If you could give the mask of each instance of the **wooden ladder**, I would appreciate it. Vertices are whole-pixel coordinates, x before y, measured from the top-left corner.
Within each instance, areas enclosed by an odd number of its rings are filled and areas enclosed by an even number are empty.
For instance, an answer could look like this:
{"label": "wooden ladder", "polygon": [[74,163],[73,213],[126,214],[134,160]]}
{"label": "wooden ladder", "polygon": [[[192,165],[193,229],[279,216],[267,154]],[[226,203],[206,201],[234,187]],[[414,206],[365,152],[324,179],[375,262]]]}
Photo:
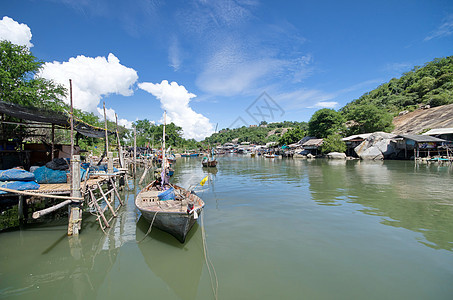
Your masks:
{"label": "wooden ladder", "polygon": [[[100,183],[98,183],[93,187],[88,189],[89,196],[88,206],[93,209],[97,217],[97,221],[98,221],[101,228],[105,233],[105,228],[110,228],[110,225],[113,219],[117,217],[118,210],[124,205],[124,203],[120,196],[116,187],[113,179],[109,175],[109,182],[112,187],[105,192],[104,191]],[[111,213],[110,219],[107,219],[106,212],[108,209]],[[115,196],[118,200],[119,206],[115,208]],[[96,198],[95,193],[97,190],[101,196],[98,198]]]}

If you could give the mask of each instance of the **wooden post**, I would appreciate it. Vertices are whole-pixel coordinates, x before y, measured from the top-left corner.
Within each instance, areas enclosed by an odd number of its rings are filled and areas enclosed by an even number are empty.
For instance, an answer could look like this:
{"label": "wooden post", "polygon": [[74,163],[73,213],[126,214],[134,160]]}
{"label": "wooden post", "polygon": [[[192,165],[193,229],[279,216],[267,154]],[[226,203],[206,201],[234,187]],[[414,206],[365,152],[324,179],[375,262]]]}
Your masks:
{"label": "wooden post", "polygon": [[111,152],[107,152],[107,156],[108,160],[107,165],[107,170],[109,174],[112,174],[113,172],[113,153]]}
{"label": "wooden post", "polygon": [[19,195],[18,208],[18,218],[21,223],[24,219],[24,202],[25,200],[23,195]]}
{"label": "wooden post", "polygon": [[108,153],[109,149],[108,134],[107,124],[106,113],[105,106],[105,102],[103,102],[104,117],[105,129],[105,138],[106,140],[105,145],[106,149],[106,153]]}
{"label": "wooden post", "polygon": [[55,135],[55,124],[52,124],[51,135],[51,161],[52,159],[52,162],[55,157],[54,158],[55,146],[55,139],[54,141]]}
{"label": "wooden post", "polygon": [[[71,161],[71,197],[81,197],[81,185],[80,162],[80,155],[73,155]],[[81,206],[82,202],[75,202],[70,205],[69,210],[70,210],[69,217],[68,231],[68,235],[78,235],[81,228],[82,214]]]}
{"label": "wooden post", "polygon": [[[112,152],[108,152],[107,154],[108,162],[107,167],[107,171],[109,174],[113,174],[113,154]],[[113,193],[110,198],[110,201],[114,203],[114,200]]]}
{"label": "wooden post", "polygon": [[125,168],[125,166],[123,154],[120,140],[119,136],[118,125],[118,121],[117,114],[115,114],[116,124],[116,134],[117,138],[118,150],[119,160],[121,168]]}
{"label": "wooden post", "polygon": [[136,162],[137,164],[136,159],[137,154],[136,147],[136,128],[134,125],[134,151],[133,166],[134,164],[133,168],[134,168],[133,173],[134,179],[136,175]]}
{"label": "wooden post", "polygon": [[73,107],[72,88],[72,81],[73,80],[69,79],[70,87],[70,113],[71,111],[70,118],[70,122],[71,134],[70,138],[71,142],[70,156],[72,160],[74,153],[74,145],[73,130],[74,124]]}

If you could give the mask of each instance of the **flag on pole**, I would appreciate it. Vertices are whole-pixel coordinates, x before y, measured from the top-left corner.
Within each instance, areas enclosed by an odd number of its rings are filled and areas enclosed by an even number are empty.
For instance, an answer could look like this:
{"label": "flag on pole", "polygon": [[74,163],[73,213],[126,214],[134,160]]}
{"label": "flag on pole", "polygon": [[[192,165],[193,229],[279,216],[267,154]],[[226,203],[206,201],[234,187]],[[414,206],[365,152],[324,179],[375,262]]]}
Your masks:
{"label": "flag on pole", "polygon": [[205,179],[204,177],[200,183],[201,186],[203,186],[208,179],[208,176],[210,175],[206,176]]}

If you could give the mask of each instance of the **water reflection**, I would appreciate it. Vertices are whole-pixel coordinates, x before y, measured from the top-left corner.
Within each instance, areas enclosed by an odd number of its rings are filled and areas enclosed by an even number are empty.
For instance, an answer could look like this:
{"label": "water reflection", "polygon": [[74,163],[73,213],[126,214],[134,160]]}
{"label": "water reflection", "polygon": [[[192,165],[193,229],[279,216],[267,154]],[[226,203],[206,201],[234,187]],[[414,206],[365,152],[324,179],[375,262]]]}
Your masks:
{"label": "water reflection", "polygon": [[108,237],[100,229],[97,234],[92,232],[88,233],[90,227],[97,226],[95,218],[86,218],[83,226],[84,234],[77,237],[67,237],[67,224],[53,224],[34,226],[24,231],[7,233],[2,234],[2,245],[9,245],[1,248],[0,275],[0,298],[27,298],[40,299],[53,298],[57,294],[61,298],[80,299],[97,298],[98,288],[106,278],[116,260],[121,244],[116,243],[119,239],[114,229]]}
{"label": "water reflection", "polygon": [[450,196],[452,192],[452,179],[448,169],[440,169],[436,166],[415,167],[413,162],[400,161],[368,162],[355,161],[344,164],[333,164],[329,161],[319,161],[308,166],[309,172],[310,189],[314,201],[322,205],[340,206],[346,203],[355,203],[364,206],[360,211],[366,214],[384,217],[381,224],[404,228],[423,234],[427,241],[419,241],[425,245],[437,249],[453,250],[453,202]]}
{"label": "water reflection", "polygon": [[189,233],[185,243],[181,244],[174,238],[168,234],[154,228],[149,235],[145,237],[146,232],[148,232],[150,223],[146,221],[142,216],[137,223],[136,237],[140,251],[141,251],[145,261],[151,271],[165,282],[180,299],[196,299],[198,288],[201,276],[203,264],[203,248],[201,230],[200,226],[196,222]]}

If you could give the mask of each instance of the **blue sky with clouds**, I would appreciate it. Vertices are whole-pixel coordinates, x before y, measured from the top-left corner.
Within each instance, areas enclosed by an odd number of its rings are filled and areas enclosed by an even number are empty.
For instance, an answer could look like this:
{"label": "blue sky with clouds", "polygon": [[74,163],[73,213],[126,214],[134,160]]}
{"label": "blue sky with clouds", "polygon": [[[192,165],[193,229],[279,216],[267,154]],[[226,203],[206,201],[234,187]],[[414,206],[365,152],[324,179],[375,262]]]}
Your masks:
{"label": "blue sky with clouds", "polygon": [[169,119],[183,128],[185,137],[200,139],[218,129],[256,123],[257,120],[276,121],[308,121],[315,111],[325,107],[338,109],[381,84],[435,58],[453,55],[453,1],[294,1],[220,0],[216,1],[112,0],[0,0],[0,38],[29,46],[34,55],[46,63],[40,75],[67,85],[71,77],[74,87],[75,106],[98,114],[104,100],[111,119],[116,112],[122,124],[144,118],[159,123],[165,108]]}

